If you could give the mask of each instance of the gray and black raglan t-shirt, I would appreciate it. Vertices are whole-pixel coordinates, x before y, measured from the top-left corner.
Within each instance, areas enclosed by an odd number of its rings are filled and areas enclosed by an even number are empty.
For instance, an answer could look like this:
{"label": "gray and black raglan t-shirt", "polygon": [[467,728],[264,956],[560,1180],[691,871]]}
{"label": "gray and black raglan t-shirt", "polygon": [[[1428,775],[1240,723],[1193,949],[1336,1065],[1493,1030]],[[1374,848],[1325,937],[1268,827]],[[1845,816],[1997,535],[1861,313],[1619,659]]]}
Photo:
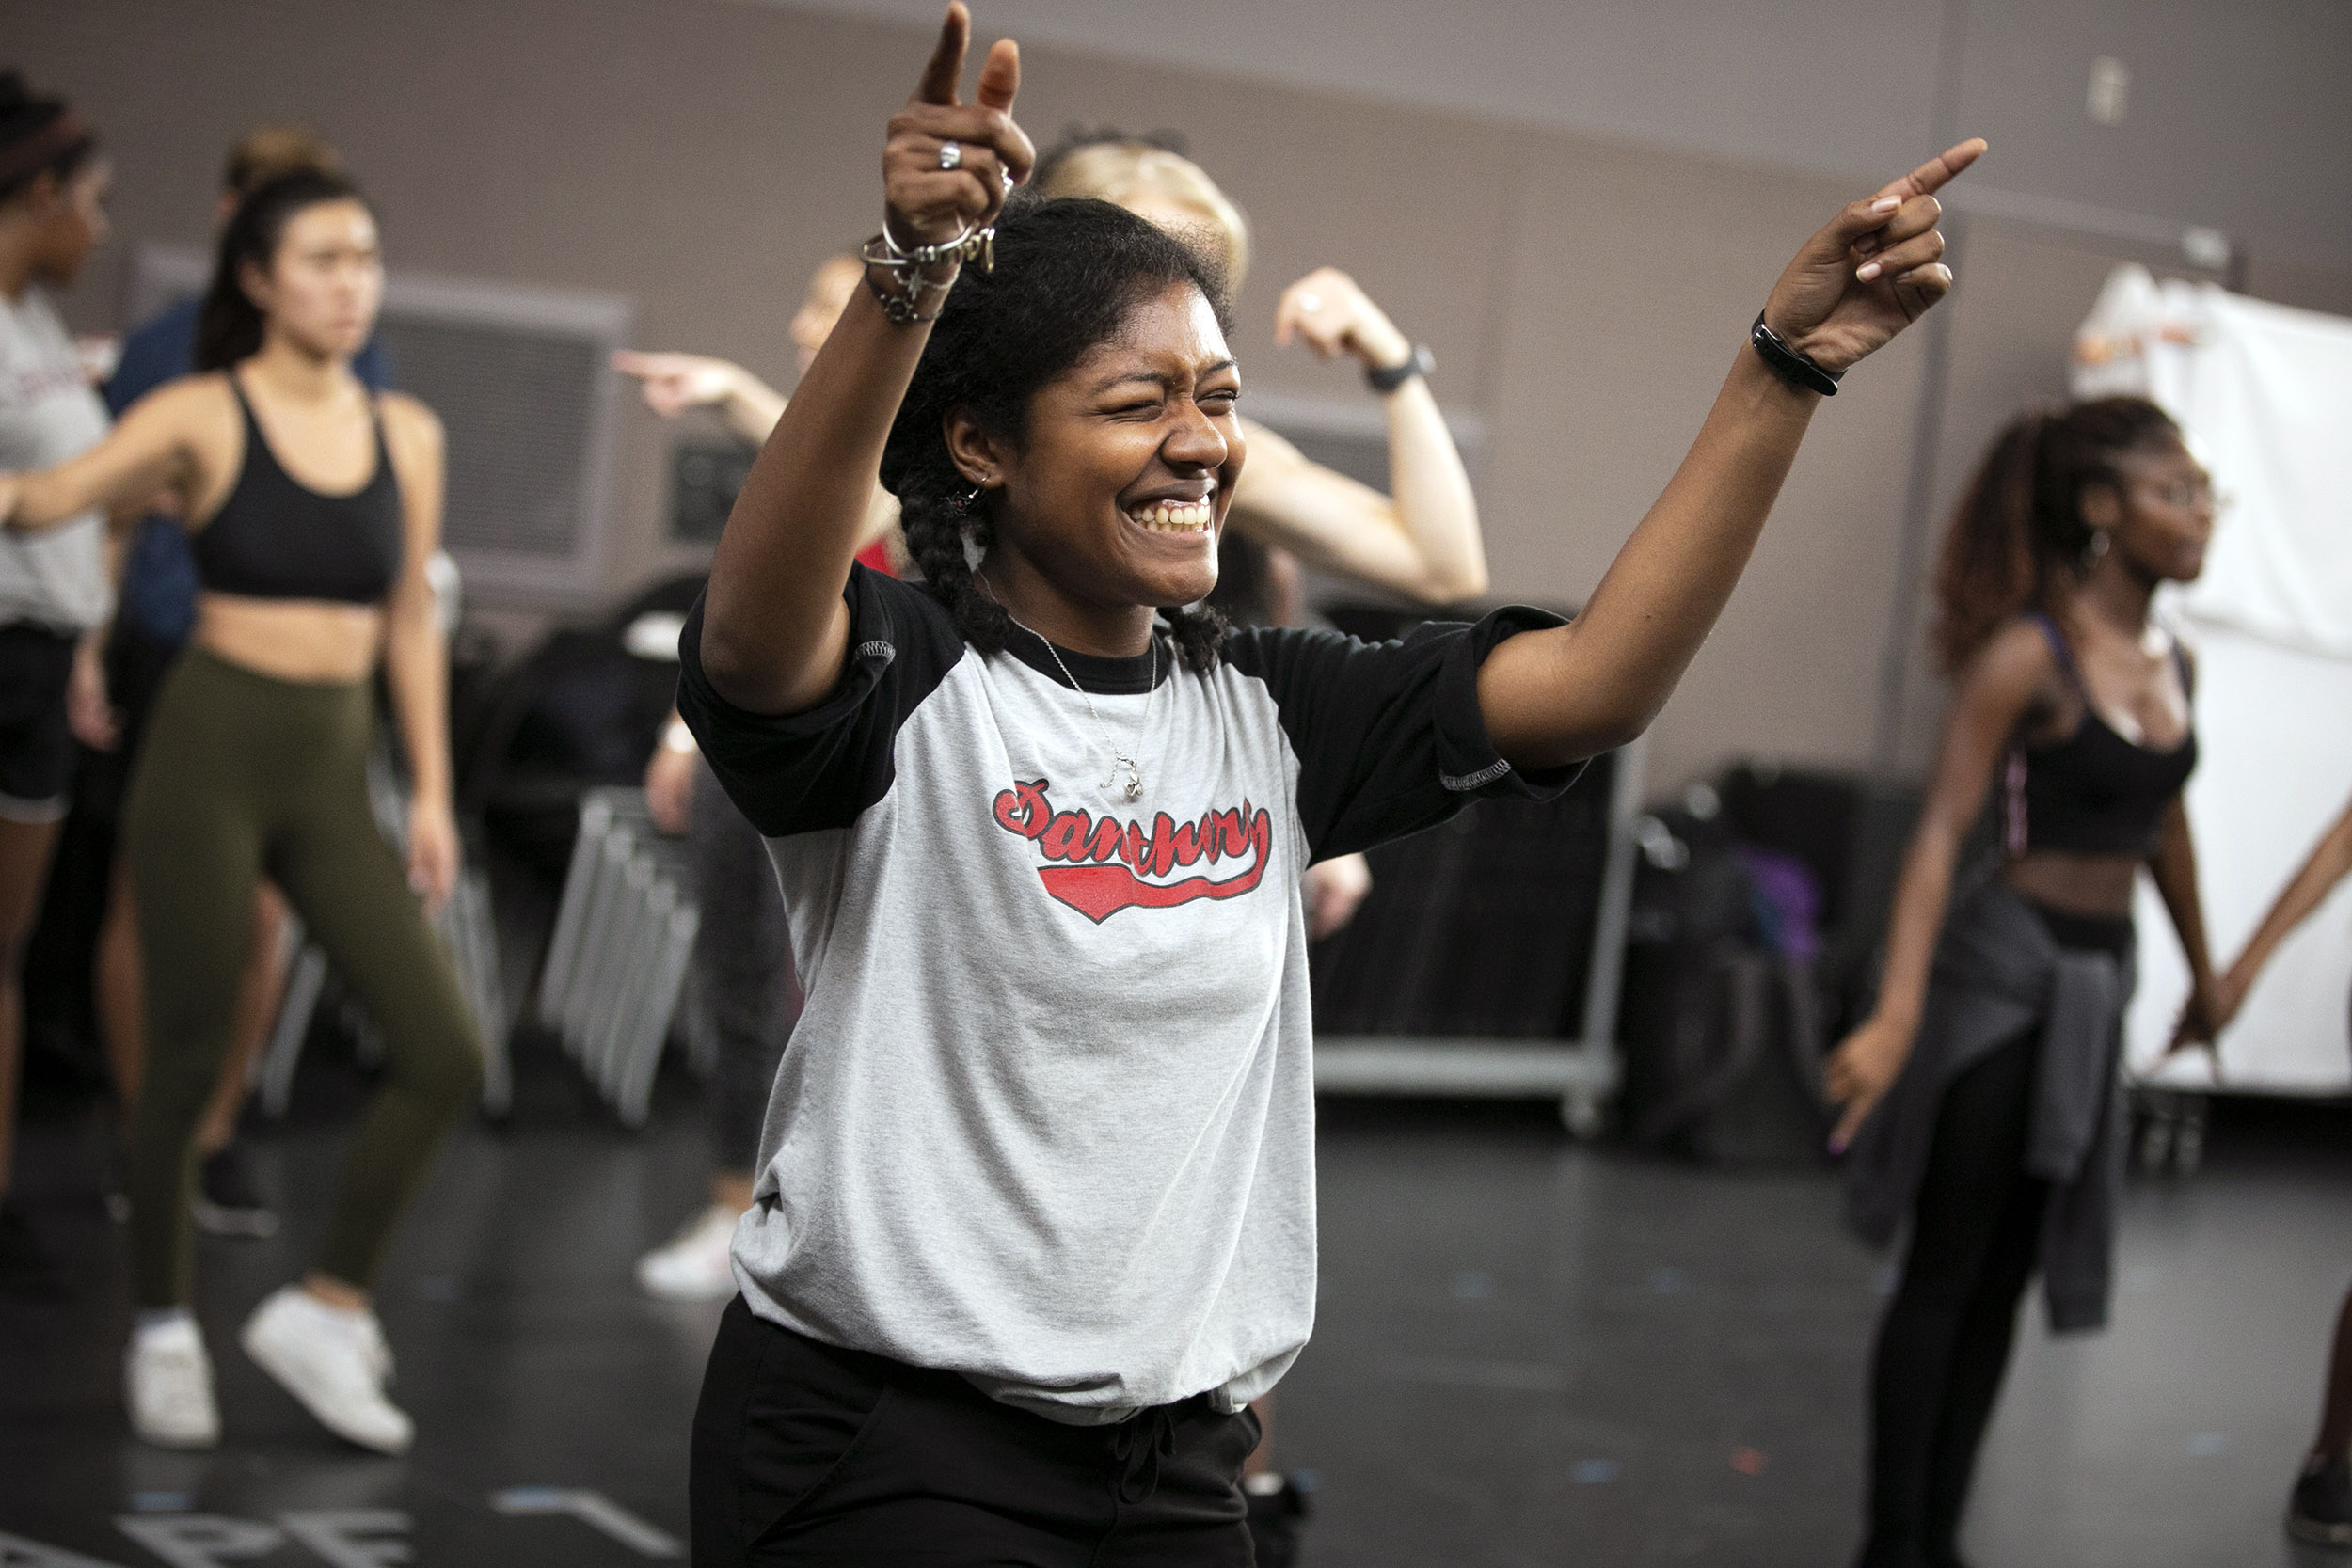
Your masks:
{"label": "gray and black raglan t-shirt", "polygon": [[[961,1374],[996,1398],[1068,1422],[1097,1423],[1204,1392],[1232,1410],[1272,1386],[1307,1341],[1313,1316],[1316,1259],[1309,975],[1299,874],[1306,865],[1439,823],[1471,796],[1556,794],[1571,772],[1524,778],[1493,752],[1476,699],[1476,669],[1495,642],[1557,618],[1518,608],[1376,646],[1327,632],[1272,627],[1234,632],[1212,673],[1176,668],[1168,643],[1136,659],[1061,656],[1100,711],[1100,728],[1033,635],[983,657],[927,593],[857,566],[847,586],[851,651],[838,689],[808,712],[763,718],[715,694],[699,666],[700,607],[682,632],[680,708],[730,797],[765,836],[782,882],[805,1002],[767,1112],[755,1199],[734,1238],[735,1274],[753,1312],[818,1339]],[[1104,728],[1140,762],[1146,793],[1133,803],[1112,787]]]}

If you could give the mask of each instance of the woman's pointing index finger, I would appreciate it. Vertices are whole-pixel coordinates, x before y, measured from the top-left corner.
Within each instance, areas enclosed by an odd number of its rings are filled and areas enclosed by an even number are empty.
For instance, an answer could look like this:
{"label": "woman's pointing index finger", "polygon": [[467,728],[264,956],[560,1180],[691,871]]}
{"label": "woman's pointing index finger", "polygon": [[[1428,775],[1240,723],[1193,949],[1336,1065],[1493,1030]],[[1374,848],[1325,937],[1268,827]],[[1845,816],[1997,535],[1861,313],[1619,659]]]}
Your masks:
{"label": "woman's pointing index finger", "polygon": [[1881,189],[1879,197],[1895,196],[1905,198],[1931,193],[1966,169],[1987,150],[1988,145],[1983,138],[1972,138],[1950,149]]}

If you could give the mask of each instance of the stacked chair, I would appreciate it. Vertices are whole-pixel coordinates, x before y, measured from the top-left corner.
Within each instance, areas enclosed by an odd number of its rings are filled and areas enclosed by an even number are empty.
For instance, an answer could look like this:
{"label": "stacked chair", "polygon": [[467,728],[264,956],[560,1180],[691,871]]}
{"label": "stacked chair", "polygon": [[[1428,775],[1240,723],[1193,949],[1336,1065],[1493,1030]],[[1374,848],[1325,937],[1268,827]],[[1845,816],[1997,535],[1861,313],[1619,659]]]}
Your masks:
{"label": "stacked chair", "polygon": [[536,999],[537,1021],[553,1033],[626,1127],[642,1128],[647,1117],[655,1074],[675,1017],[686,1003],[690,1039],[707,1033],[690,1026],[696,1011],[687,1000],[689,973],[700,919],[681,843],[654,829],[641,789],[596,786],[582,795],[579,827]]}

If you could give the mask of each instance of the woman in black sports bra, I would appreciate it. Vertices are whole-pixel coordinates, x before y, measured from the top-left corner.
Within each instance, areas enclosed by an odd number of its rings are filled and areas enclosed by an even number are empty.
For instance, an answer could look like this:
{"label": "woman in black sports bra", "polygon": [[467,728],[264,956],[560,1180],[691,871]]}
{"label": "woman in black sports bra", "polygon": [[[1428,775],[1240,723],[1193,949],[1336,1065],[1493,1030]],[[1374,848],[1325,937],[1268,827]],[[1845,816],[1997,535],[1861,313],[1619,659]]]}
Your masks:
{"label": "woman in black sports bra", "polygon": [[[2168,416],[2145,401],[2117,397],[2018,419],[1995,441],[1950,525],[1938,579],[1938,647],[1956,688],[1930,794],[1898,888],[1878,1007],[1828,1060],[1828,1088],[1845,1109],[1833,1146],[1849,1148],[1849,1214],[1873,1241],[1911,1232],[1900,1285],[1883,1321],[1872,1371],[1871,1481],[1863,1568],[1950,1568],[1976,1455],[2006,1370],[2021,1296],[2038,1269],[2054,1329],[2102,1327],[2110,1289],[2114,1197],[2121,1164],[2120,1022],[2133,984],[2132,901],[2138,869],[2149,868],[2179,934],[2194,977],[2187,1028],[2207,1037],[2218,1017],[2181,790],[2196,762],[2187,656],[2148,615],[2155,589],[2198,576],[2214,521],[2210,483]],[[1997,874],[1955,885],[1960,847],[1993,794],[2004,849]]]}
{"label": "woman in black sports bra", "polygon": [[[0,519],[35,529],[90,506],[138,502],[170,486],[190,524],[201,586],[194,639],[157,697],[125,812],[124,834],[140,930],[151,1049],[134,1116],[127,1182],[137,1324],[125,1362],[134,1431],[164,1447],[208,1448],[219,1437],[207,1355],[189,1309],[193,1251],[189,1206],[196,1131],[230,1040],[257,878],[266,870],[387,1037],[389,1070],[354,1133],[328,1227],[306,1280],[268,1297],[240,1336],[246,1352],[342,1437],[389,1453],[407,1448],[411,1423],[383,1394],[390,1362],[367,1296],[397,1215],[479,1088],[480,1050],[447,953],[428,927],[422,904],[449,895],[458,861],[450,791],[444,657],[424,569],[438,542],[442,460],[437,421],[413,398],[368,392],[348,363],[372,334],[383,279],[373,216],[351,184],[324,173],[300,171],[248,194],[227,228],[197,334],[198,374],[161,387],[129,409],[107,440],[74,461],[37,474],[0,475]],[[375,827],[365,784],[379,657],[414,781],[405,865]]]}

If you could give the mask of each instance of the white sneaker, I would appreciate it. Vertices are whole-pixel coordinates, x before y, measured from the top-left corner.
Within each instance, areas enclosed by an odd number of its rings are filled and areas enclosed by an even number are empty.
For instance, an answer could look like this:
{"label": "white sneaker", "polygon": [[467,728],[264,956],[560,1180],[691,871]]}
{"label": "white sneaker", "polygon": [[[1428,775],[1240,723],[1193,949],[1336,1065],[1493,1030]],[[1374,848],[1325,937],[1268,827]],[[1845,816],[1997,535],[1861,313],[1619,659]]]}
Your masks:
{"label": "white sneaker", "polygon": [[275,1291],[258,1307],[243,1328],[239,1340],[248,1355],[290,1392],[326,1427],[347,1441],[389,1455],[405,1453],[413,1439],[413,1420],[385,1397],[382,1386],[389,1371],[389,1358],[373,1313],[331,1307],[294,1285]]}
{"label": "white sneaker", "polygon": [[379,1386],[390,1384],[396,1377],[392,1353],[383,1335],[379,1322],[371,1311],[358,1315],[356,1327],[362,1357],[373,1372]]}
{"label": "white sneaker", "polygon": [[144,1329],[135,1328],[124,1361],[126,1398],[134,1432],[143,1441],[163,1448],[183,1449],[211,1449],[219,1443],[219,1421],[213,1390],[211,1365],[194,1320],[185,1317]]}
{"label": "white sneaker", "polygon": [[636,1277],[642,1289],[659,1299],[679,1302],[724,1301],[738,1291],[730,1258],[731,1240],[739,1215],[737,1211],[716,1203],[687,1223],[669,1243],[642,1256],[636,1265]]}

